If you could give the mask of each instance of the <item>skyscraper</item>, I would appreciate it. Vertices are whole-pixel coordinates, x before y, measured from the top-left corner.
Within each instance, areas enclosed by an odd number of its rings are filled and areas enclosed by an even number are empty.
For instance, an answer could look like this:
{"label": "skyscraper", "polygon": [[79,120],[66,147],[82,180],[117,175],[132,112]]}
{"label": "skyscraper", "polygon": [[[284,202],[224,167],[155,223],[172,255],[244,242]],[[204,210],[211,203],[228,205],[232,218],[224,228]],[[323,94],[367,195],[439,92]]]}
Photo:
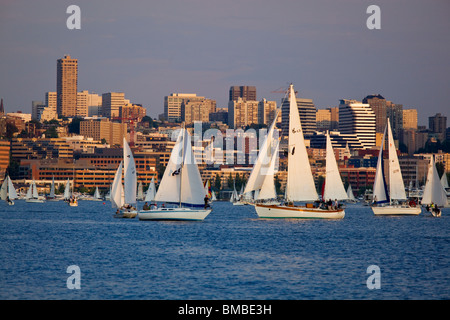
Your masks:
{"label": "skyscraper", "polygon": [[122,92],[108,92],[110,93],[106,93],[102,94],[102,115],[107,118],[112,119],[120,117],[120,108],[125,105],[125,94]]}
{"label": "skyscraper", "polygon": [[69,54],[63,58],[57,60],[57,110],[58,116],[69,117],[76,116],[77,102],[77,82],[78,64],[77,59],[72,59]]}
{"label": "skyscraper", "polygon": [[341,99],[339,107],[339,131],[344,134],[355,134],[359,139],[365,148],[369,148],[375,146],[376,142],[376,121],[375,114],[369,104],[365,104],[355,100]]}
{"label": "skyscraper", "polygon": [[406,129],[417,129],[418,127],[418,118],[417,109],[403,109],[403,128]]}
{"label": "skyscraper", "polygon": [[386,126],[387,120],[387,112],[386,101],[384,97],[379,94],[375,94],[377,95],[369,95],[365,97],[362,101],[362,103],[367,104],[369,104],[375,114],[376,122],[376,132],[379,133],[383,133]]}
{"label": "skyscraper", "polygon": [[241,98],[248,101],[257,101],[256,88],[255,86],[232,86],[231,88],[230,86],[229,97],[229,101],[234,101],[239,99],[237,98]]}
{"label": "skyscraper", "polygon": [[430,131],[437,134],[437,137],[441,142],[445,140],[446,136],[446,125],[447,117],[443,116],[439,113],[438,113],[434,116],[429,117],[429,127]]}

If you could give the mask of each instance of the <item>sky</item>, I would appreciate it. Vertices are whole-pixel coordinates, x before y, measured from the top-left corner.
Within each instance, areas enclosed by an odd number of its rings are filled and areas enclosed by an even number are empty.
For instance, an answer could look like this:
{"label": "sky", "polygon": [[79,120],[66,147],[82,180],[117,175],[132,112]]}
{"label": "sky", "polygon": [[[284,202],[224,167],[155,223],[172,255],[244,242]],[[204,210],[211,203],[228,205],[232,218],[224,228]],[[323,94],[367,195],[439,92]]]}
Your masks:
{"label": "sky", "polygon": [[[230,86],[241,85],[256,86],[258,100],[264,98],[280,102],[284,95],[278,92],[293,82],[299,97],[312,99],[318,109],[337,106],[340,99],[361,99],[370,94],[381,94],[388,100],[418,110],[419,125],[428,125],[428,117],[440,112],[450,118],[450,1],[446,0],[275,0],[167,0],[161,1],[67,0],[0,0],[0,96],[4,101],[6,112],[20,111],[31,113],[32,100],[43,101],[47,91],[56,91],[56,60],[67,54],[78,60],[78,91],[87,90],[99,94],[116,91],[125,93],[126,98],[145,107],[149,116],[156,117],[163,112],[164,97],[173,93],[191,93],[217,100],[217,107],[227,107]],[[69,30],[65,24],[70,15],[65,12],[69,5],[79,5],[81,12],[81,30]],[[375,4],[381,8],[381,30],[368,30],[366,23],[371,14],[366,13],[368,6]]]}

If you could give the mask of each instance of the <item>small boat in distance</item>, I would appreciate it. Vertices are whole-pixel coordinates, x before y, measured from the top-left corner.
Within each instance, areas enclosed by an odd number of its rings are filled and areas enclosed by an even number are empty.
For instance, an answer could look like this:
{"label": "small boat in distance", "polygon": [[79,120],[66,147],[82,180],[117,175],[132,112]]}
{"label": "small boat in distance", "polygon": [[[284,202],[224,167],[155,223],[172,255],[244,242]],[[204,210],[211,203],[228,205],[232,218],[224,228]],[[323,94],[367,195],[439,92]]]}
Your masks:
{"label": "small boat in distance", "polygon": [[39,195],[37,191],[37,188],[34,180],[33,180],[28,190],[25,199],[26,197],[26,202],[35,203],[44,203],[44,201]]}
{"label": "small boat in distance", "polygon": [[8,205],[14,205],[14,200],[18,198],[18,196],[13,184],[9,176],[6,176],[6,177],[3,182],[2,186],[0,190],[0,198],[5,201],[6,201]]}
{"label": "small boat in distance", "polygon": [[427,211],[429,211],[433,216],[438,217],[442,214],[440,208],[448,207],[448,202],[447,195],[443,186],[440,180],[435,164],[434,156],[432,156],[430,160],[429,168],[428,170],[427,179],[423,193],[422,201],[422,205],[426,205]]}

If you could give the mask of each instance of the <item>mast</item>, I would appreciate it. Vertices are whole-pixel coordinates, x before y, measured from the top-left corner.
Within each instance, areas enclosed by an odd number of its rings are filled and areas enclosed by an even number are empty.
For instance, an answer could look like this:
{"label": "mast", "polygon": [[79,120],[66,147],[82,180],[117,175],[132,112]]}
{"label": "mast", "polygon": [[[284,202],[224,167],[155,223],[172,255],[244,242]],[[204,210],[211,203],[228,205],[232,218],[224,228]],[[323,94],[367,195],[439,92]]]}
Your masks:
{"label": "mast", "polygon": [[180,181],[179,200],[179,206],[181,209],[182,201],[182,180],[183,174],[182,174],[185,158],[184,160],[185,154],[185,148],[186,138],[184,122],[182,124],[183,135],[182,138],[183,143],[182,148],[182,152],[181,157],[182,161],[180,167]]}

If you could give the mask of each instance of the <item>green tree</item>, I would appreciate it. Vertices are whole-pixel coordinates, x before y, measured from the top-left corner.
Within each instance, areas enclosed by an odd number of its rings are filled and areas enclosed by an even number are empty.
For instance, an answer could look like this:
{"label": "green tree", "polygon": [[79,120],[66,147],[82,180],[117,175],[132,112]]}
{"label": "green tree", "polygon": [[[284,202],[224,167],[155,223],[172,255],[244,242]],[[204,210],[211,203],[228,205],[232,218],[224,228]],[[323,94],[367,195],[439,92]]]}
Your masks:
{"label": "green tree", "polygon": [[214,181],[214,185],[213,187],[215,191],[220,192],[221,188],[221,179],[219,174],[216,174]]}

